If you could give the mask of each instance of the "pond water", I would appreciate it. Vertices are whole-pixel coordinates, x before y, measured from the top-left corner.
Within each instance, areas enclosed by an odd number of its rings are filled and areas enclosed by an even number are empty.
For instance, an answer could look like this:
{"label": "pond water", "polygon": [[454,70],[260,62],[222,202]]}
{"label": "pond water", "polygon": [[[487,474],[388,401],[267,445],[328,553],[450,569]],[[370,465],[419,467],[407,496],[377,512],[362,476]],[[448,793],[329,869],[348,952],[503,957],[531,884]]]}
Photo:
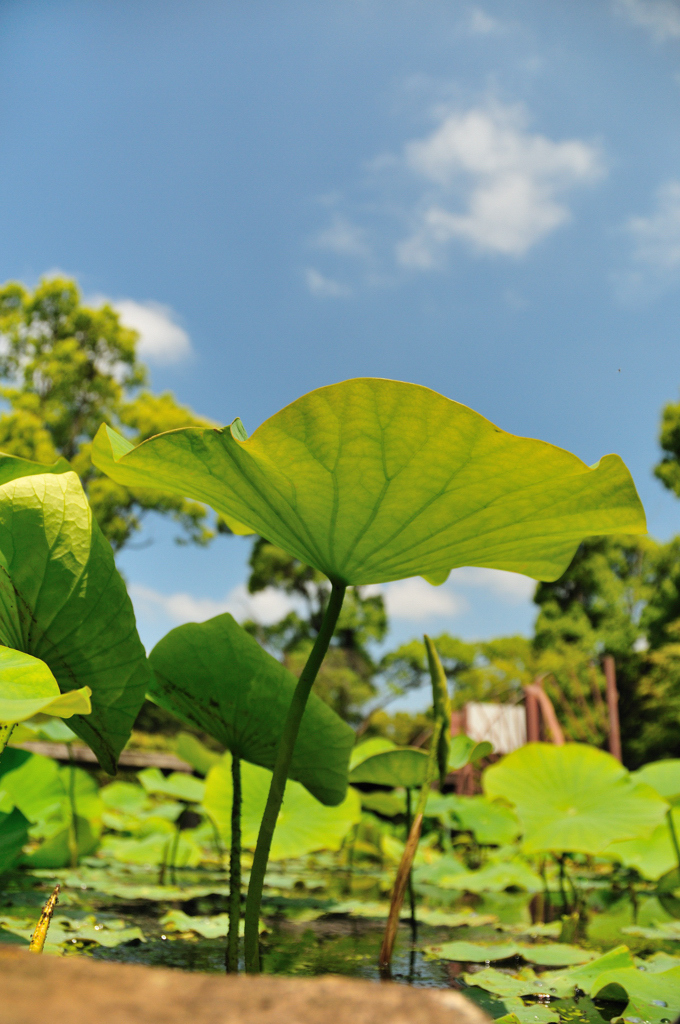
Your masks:
{"label": "pond water", "polygon": [[[208,937],[185,930],[193,922],[211,922],[226,911],[224,877],[201,872],[182,873],[177,885],[158,887],[156,876],[138,870],[116,873],[87,865],[77,871],[39,872],[42,878],[19,875],[10,878],[0,896],[0,923],[7,929],[21,920],[36,919],[48,890],[59,875],[63,887],[59,910],[53,925],[55,938],[60,938],[59,928],[79,927],[81,922],[91,921],[89,939],[77,932],[50,951],[64,955],[84,955],[93,959],[161,966],[190,971],[223,973],[225,937]],[[285,887],[269,886],[263,907],[262,972],[296,977],[333,974],[379,981],[378,955],[383,933],[387,902],[333,897],[328,893],[328,879],[302,881],[298,871],[269,880]],[[460,940],[472,943],[499,943],[530,924],[528,894],[506,892],[475,897],[472,909],[469,898],[455,897],[441,912],[464,912],[480,924],[456,927],[420,922],[415,945],[407,922],[400,926],[391,972],[392,981],[415,986],[458,989],[496,1019],[518,1009],[507,1000],[474,984],[474,974],[489,964],[440,959],[423,951],[425,947]],[[552,1021],[573,1024],[619,1020],[627,1003],[570,997],[543,1001],[526,999],[518,1018],[522,1024]],[[595,916],[593,923],[600,951],[627,939],[631,951],[677,951],[677,942],[649,942],[619,932],[624,922],[632,921],[632,910],[621,900],[608,911]],[[107,947],[94,940],[93,927],[107,931],[138,927],[138,936]],[[513,975],[521,968],[518,956],[492,965],[502,974]],[[662,909],[654,899],[638,908],[638,919],[650,919]],[[653,1021],[672,1020],[680,1006],[667,1008],[668,1017],[656,1016]],[[172,912],[181,913],[180,928],[167,922]],[[423,905],[420,912],[427,918],[429,910]]]}

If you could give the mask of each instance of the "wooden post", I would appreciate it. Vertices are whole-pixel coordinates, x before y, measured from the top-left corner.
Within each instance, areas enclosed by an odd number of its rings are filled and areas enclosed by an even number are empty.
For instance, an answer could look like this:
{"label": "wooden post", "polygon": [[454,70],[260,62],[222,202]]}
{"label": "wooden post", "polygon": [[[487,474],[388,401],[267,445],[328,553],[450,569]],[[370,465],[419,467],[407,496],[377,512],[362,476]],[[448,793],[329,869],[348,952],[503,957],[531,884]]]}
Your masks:
{"label": "wooden post", "polygon": [[525,690],[525,702],[527,737],[527,742],[536,742],[540,741],[540,722],[538,701],[534,691],[529,686]]}
{"label": "wooden post", "polygon": [[603,660],[606,683],[606,694],[609,718],[609,749],[611,754],[621,762],[622,759],[618,703],[619,698],[616,681],[615,659],[610,655],[605,655]]}

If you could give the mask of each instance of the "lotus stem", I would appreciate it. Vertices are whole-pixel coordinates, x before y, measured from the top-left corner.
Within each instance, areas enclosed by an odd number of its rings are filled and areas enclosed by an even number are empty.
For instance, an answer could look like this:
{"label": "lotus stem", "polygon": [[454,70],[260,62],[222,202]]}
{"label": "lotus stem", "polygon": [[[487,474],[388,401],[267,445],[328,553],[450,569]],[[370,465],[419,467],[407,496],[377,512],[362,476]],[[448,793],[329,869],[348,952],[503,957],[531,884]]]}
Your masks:
{"label": "lotus stem", "polygon": [[388,974],[397,933],[400,915],[414,857],[417,850],[421,832],[424,812],[431,785],[438,770],[438,749],[439,741],[445,722],[441,719],[436,722],[430,747],[425,779],[422,785],[406,845],[399,866],[392,895],[389,915],[380,954],[379,965],[381,973]]}
{"label": "lotus stem", "polygon": [[42,953],[50,923],[57,904],[60,890],[60,884],[57,884],[52,893],[45,904],[29,945],[29,952],[38,953]]}
{"label": "lotus stem", "polygon": [[[410,916],[411,936],[412,942],[415,946],[417,939],[417,925],[415,901],[415,896],[413,886],[413,877],[412,868],[410,866],[408,876],[408,888],[410,908]],[[407,829],[407,835],[410,835],[412,823],[412,798],[411,787],[406,787],[406,807]]]}
{"label": "lotus stem", "polygon": [[241,782],[241,768],[240,759],[232,754],[231,772],[232,776],[231,844],[230,853],[229,925],[225,961],[226,973],[238,973],[239,962],[238,960],[239,932],[241,909],[241,805],[242,801]]}
{"label": "lotus stem", "polygon": [[679,869],[680,871],[680,847],[672,815],[672,808],[669,808],[666,814],[671,839]]}
{"label": "lotus stem", "polygon": [[0,723],[0,755],[8,743],[15,726],[15,723]]}
{"label": "lotus stem", "polygon": [[320,631],[294,691],[279,744],[267,801],[261,823],[251,871],[245,910],[245,968],[248,973],[259,973],[260,965],[258,928],[263,886],[274,831],[280,810],[299,728],[311,689],[329,646],[342,606],[346,588],[344,584],[333,583]]}
{"label": "lotus stem", "polygon": [[78,864],[79,854],[77,830],[77,814],[75,796],[75,768],[71,744],[67,744],[69,758],[69,793],[70,817],[68,835],[68,843],[70,858],[70,867],[77,868]]}

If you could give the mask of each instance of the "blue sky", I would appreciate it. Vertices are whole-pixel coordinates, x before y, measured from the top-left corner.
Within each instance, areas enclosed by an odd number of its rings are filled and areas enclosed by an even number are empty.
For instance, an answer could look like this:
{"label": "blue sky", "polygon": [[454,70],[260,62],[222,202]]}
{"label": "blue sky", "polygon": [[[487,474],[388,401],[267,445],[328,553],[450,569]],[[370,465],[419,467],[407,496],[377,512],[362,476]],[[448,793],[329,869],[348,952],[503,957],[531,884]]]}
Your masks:
{"label": "blue sky", "polygon": [[[0,276],[32,282],[56,268],[77,276],[86,295],[113,299],[129,322],[140,327],[155,389],[173,389],[181,401],[222,423],[240,415],[250,432],[277,409],[312,388],[360,374],[420,382],[473,407],[506,429],[568,447],[589,463],[614,450],[629,464],[647,509],[651,534],[664,538],[680,530],[680,504],[652,478],[660,408],[677,397],[680,383],[680,5],[673,0],[519,0],[515,3],[351,0],[323,3],[5,0],[0,5]],[[243,591],[249,541],[222,537],[206,552],[174,546],[172,527],[151,521],[142,546],[125,552],[119,562],[131,586],[144,642],[152,643],[177,622],[229,610],[272,618],[282,610],[275,594],[250,605]],[[425,629],[476,637],[531,629],[531,584],[523,578],[462,569],[438,590],[420,581],[392,585],[387,592],[395,643]]]}

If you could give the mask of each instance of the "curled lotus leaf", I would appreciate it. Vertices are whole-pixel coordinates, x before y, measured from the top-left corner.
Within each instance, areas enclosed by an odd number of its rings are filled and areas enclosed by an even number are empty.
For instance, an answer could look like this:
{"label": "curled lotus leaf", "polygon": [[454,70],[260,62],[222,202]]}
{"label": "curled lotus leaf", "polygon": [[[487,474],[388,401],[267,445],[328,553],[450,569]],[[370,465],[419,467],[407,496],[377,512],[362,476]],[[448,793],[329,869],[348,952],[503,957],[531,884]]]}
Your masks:
{"label": "curled lotus leaf", "polygon": [[0,454],[0,644],[46,664],[62,692],[79,701],[73,692],[91,689],[91,710],[72,708],[70,725],[74,732],[91,746],[103,768],[114,775],[117,756],[126,743],[145,694],[150,676],[146,655],[136,630],[134,611],[124,583],[116,569],[112,550],[93,517],[79,478],[63,460],[51,467],[31,464]]}
{"label": "curled lotus leaf", "polygon": [[122,485],[149,487],[203,501],[225,517],[235,532],[255,532],[339,583],[355,585],[381,583],[419,575],[441,584],[454,567],[470,565],[503,569],[545,580],[555,580],[566,569],[580,541],[587,535],[646,531],[644,512],[628,470],[617,455],[607,455],[591,468],[574,455],[547,443],[506,433],[476,412],[423,386],[382,379],[358,378],[312,391],[278,412],[247,437],[240,420],[222,429],[190,427],[162,433],[134,446],[105,424],[98,431],[91,455],[96,466]]}
{"label": "curled lotus leaf", "polygon": [[51,670],[42,660],[7,647],[0,647],[0,722],[10,724],[22,722],[39,713],[68,718],[76,714],[89,714],[91,710],[91,688],[87,686],[62,694]]}

